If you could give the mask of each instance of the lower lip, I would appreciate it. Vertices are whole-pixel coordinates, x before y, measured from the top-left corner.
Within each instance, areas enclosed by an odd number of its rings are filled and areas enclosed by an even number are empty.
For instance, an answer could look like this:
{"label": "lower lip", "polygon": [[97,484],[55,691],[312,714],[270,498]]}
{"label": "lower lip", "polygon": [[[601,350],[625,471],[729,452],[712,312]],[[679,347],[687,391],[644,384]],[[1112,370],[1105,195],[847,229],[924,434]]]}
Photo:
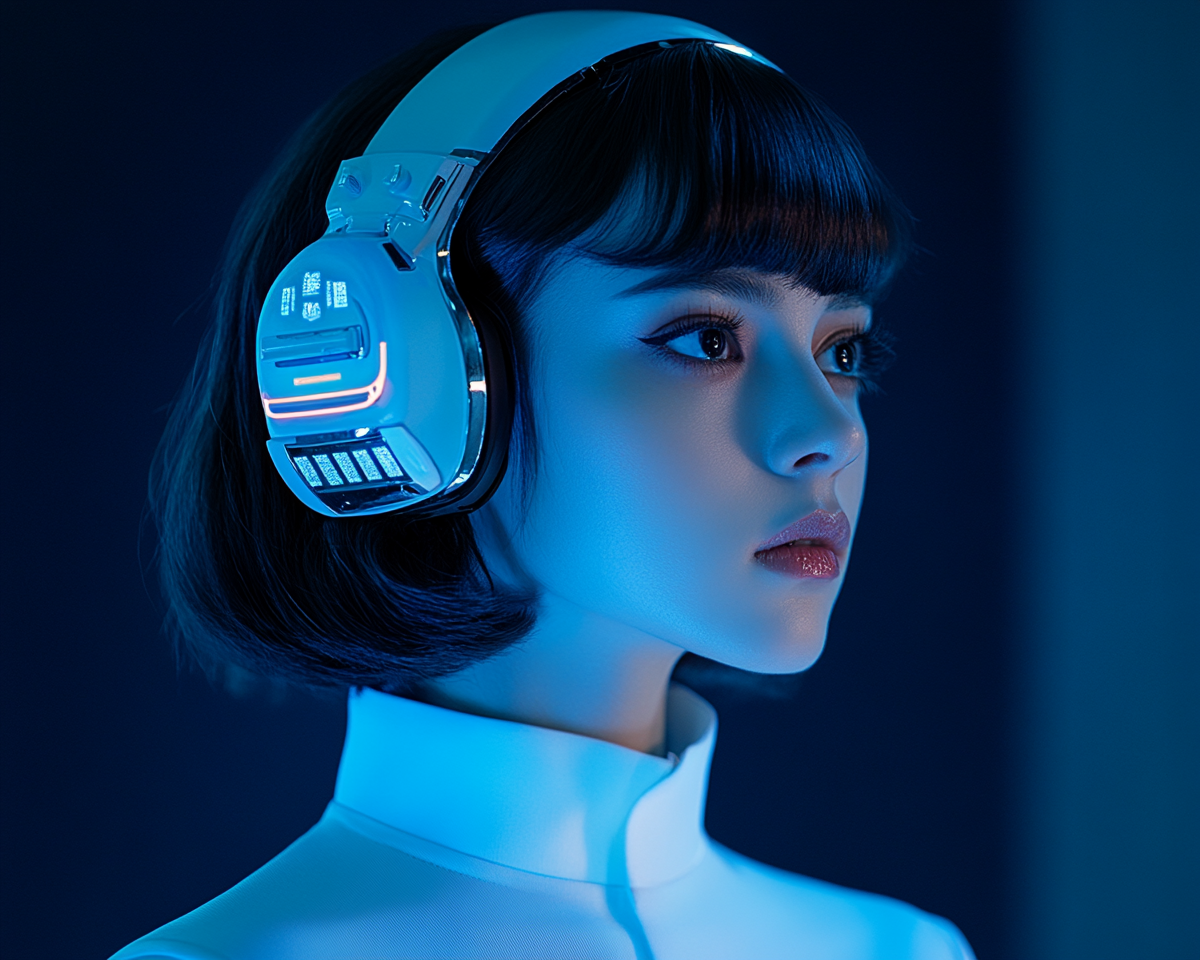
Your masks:
{"label": "lower lip", "polygon": [[770,570],[797,579],[835,579],[839,574],[840,568],[836,553],[828,547],[811,544],[787,544],[755,554],[755,559]]}

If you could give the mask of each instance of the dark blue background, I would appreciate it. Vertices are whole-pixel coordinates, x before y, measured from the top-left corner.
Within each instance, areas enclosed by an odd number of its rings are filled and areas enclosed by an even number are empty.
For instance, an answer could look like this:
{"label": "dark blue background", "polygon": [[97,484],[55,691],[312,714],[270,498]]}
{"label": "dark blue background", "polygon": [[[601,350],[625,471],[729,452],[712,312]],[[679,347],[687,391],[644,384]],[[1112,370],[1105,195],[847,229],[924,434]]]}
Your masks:
{"label": "dark blue background", "polygon": [[[342,706],[305,697],[239,699],[176,667],[145,570],[154,544],[143,524],[147,468],[169,404],[191,361],[204,323],[203,298],[238,203],[300,121],[345,82],[438,27],[585,4],[478,2],[431,5],[365,0],[359,3],[27,5],[6,13],[4,67],[6,226],[4,233],[5,565],[3,838],[5,957],[98,957],[225,890],[313,824],[330,795],[342,732]],[[782,701],[709,690],[722,715],[707,824],[715,838],[767,863],[906,900],[956,921],[984,959],[1006,953],[1009,807],[1006,743],[1009,663],[1012,367],[1010,10],[1004,0],[851,3],[656,3],[652,9],[704,21],[759,50],[827,100],[852,127],[918,218],[922,254],[881,310],[900,340],[901,361],[867,411],[873,444],[870,485],[851,571],[822,659]]]}

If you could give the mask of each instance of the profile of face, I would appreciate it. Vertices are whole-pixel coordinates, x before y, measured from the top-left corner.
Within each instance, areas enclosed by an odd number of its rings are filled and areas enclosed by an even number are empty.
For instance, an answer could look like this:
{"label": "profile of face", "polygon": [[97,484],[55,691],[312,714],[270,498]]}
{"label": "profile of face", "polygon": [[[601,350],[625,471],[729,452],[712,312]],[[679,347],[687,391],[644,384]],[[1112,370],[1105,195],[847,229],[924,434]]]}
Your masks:
{"label": "profile of face", "polygon": [[858,402],[860,386],[871,378],[870,311],[862,302],[820,296],[781,277],[744,269],[690,277],[676,270],[615,267],[582,256],[557,259],[522,315],[531,342],[529,384],[540,461],[525,499],[513,468],[475,522],[485,558],[495,574],[540,591],[543,609],[568,610],[742,669],[766,674],[807,669],[821,653],[828,620],[842,583],[863,494],[868,441]]}

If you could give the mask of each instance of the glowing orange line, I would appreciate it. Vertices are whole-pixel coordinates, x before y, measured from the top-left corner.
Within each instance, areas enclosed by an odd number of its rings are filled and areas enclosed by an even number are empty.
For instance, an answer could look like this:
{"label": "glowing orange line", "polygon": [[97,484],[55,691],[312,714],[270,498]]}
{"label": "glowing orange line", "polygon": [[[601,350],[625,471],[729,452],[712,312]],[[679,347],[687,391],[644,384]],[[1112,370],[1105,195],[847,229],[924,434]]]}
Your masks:
{"label": "glowing orange line", "polygon": [[[267,417],[274,419],[284,419],[316,416],[334,413],[343,413],[363,409],[375,403],[382,393],[386,379],[387,356],[386,342],[380,341],[379,345],[380,365],[378,374],[373,382],[365,387],[292,397],[270,398],[265,393],[261,394],[263,406]],[[367,395],[366,399],[356,403],[312,410],[275,413],[270,410],[270,403],[297,403],[331,399],[363,393],[365,391]]]}

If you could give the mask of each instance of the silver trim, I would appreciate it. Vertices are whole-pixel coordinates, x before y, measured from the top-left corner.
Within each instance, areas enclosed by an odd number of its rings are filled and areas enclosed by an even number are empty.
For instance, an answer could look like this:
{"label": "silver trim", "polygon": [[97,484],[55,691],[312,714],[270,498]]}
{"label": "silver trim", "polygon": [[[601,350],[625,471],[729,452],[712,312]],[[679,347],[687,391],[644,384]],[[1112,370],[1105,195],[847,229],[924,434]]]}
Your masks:
{"label": "silver trim", "polygon": [[[473,318],[457,290],[450,266],[449,246],[451,236],[471,191],[478,178],[479,169],[468,163],[455,160],[458,169],[450,186],[444,188],[444,202],[437,216],[439,220],[446,211],[444,226],[438,239],[435,257],[437,272],[450,314],[454,321],[463,353],[468,399],[468,427],[463,459],[452,480],[443,489],[442,493],[455,489],[471,478],[481,458],[486,432],[488,394],[482,344]],[[470,389],[473,382],[483,384],[483,389]],[[448,208],[445,203],[448,199],[453,205]]]}

